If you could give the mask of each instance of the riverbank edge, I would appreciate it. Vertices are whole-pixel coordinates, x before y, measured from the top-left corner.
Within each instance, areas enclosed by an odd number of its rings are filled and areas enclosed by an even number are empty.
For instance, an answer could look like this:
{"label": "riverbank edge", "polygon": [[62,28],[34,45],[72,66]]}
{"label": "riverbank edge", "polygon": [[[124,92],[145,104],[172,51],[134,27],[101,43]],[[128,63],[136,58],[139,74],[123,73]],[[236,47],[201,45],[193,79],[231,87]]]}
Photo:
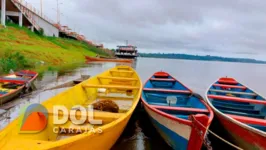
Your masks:
{"label": "riverbank edge", "polygon": [[[18,71],[21,70],[32,70],[40,73],[51,70],[58,71],[66,69],[73,69],[83,64],[85,64],[86,60],[85,56],[95,57],[96,55],[101,56],[110,57],[111,55],[103,50],[96,47],[83,42],[64,38],[46,37],[30,31],[27,29],[19,27],[13,24],[9,24],[6,28],[1,28],[0,36],[0,65],[2,65],[0,69],[0,75],[8,74],[7,68],[4,72],[3,66],[9,65],[8,70]],[[11,55],[16,55],[17,52],[19,57],[23,56],[23,61],[25,61],[30,65],[21,67],[21,61],[16,59],[15,64],[16,67],[12,67],[12,63],[13,63]],[[44,60],[41,55],[47,53]],[[22,36],[27,38],[27,40],[20,39]],[[47,44],[49,47],[42,46]],[[35,55],[37,57],[31,57]],[[18,47],[21,46],[22,48]]]}

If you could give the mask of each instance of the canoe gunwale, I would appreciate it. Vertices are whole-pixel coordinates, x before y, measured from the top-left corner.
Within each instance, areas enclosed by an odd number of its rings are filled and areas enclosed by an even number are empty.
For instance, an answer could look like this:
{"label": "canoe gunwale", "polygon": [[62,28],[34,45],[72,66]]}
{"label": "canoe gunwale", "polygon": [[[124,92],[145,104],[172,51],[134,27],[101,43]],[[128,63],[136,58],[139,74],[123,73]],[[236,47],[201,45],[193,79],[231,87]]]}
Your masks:
{"label": "canoe gunwale", "polygon": [[[231,117],[226,115],[222,112],[214,107],[208,97],[208,93],[211,88],[213,85],[214,84],[220,80],[218,79],[219,80],[214,80],[216,81],[212,83],[206,91],[205,94],[205,98],[208,105],[209,105],[216,115],[217,115],[224,118],[225,119],[244,128],[245,129],[253,132],[262,136],[266,137],[266,132],[264,132],[248,125],[239,121],[236,120]],[[256,91],[241,83],[237,81],[239,83],[251,90],[258,95],[265,99],[263,96]]]}

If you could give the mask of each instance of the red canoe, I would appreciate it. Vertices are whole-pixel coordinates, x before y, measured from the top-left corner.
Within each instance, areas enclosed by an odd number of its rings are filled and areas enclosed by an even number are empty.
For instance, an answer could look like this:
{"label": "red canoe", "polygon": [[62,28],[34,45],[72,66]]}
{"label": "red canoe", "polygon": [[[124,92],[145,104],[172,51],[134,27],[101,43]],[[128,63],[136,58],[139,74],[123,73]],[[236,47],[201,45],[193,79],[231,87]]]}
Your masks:
{"label": "red canoe", "polygon": [[15,97],[19,95],[23,90],[25,86],[30,84],[37,78],[38,74],[38,73],[32,71],[26,70],[21,70],[23,71],[15,72],[15,73],[0,77],[0,104],[6,103],[7,102],[11,100]]}
{"label": "red canoe", "polygon": [[234,140],[234,142],[244,149],[266,149],[266,119],[265,121],[266,113],[266,101],[264,97],[263,97],[246,86],[238,82],[232,78],[221,78],[209,87],[206,93],[206,98],[208,103],[211,107],[220,121],[223,126],[228,132]]}

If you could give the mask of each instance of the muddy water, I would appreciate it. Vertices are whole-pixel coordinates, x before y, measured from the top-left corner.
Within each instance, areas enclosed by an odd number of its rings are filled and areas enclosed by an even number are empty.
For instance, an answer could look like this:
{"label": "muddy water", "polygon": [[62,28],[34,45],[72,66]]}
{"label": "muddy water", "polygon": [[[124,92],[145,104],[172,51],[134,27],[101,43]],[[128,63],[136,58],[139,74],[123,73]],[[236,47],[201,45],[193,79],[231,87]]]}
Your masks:
{"label": "muddy water", "polygon": [[[222,76],[227,76],[234,77],[243,83],[251,87],[260,93],[265,96],[266,92],[265,86],[266,82],[265,78],[266,74],[266,65],[256,64],[233,63],[219,62],[211,62],[195,61],[181,60],[159,59],[148,59],[140,58],[131,66],[137,70],[143,82],[149,78],[155,71],[163,70],[168,72],[184,83],[193,90],[203,95],[208,86],[218,78]],[[25,95],[7,104],[0,106],[0,109],[5,109],[9,111],[0,117],[0,129],[7,125],[7,124],[18,116],[20,110],[28,103],[39,103],[61,92],[68,88],[52,90],[44,90],[70,81],[78,78],[82,75],[89,75],[93,76],[115,66],[122,64],[117,63],[89,63],[91,64],[82,65],[78,68],[74,70],[66,70],[63,72],[58,72],[48,71],[41,75],[39,77],[35,83],[38,90],[34,91],[29,95]],[[116,144],[112,149],[115,150],[121,150],[130,149],[134,150],[151,149],[171,149],[161,138],[151,124],[146,114],[139,104],[124,132]],[[218,140],[214,137],[210,136],[213,148],[216,148],[227,145]],[[225,133],[219,128],[218,130],[211,127],[211,129],[220,132],[219,135]],[[217,124],[216,120],[214,124]],[[226,148],[230,149],[231,147]],[[222,135],[226,137],[226,135]]]}

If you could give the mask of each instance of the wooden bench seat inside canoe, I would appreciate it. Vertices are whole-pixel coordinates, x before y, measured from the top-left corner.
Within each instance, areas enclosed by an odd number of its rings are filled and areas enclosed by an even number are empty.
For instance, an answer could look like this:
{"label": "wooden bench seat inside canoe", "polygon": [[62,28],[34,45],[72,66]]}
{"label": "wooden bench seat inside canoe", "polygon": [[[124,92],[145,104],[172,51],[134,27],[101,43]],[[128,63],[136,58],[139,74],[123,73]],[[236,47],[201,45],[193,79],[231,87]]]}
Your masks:
{"label": "wooden bench seat inside canoe", "polygon": [[28,80],[24,78],[13,78],[3,77],[5,78],[0,78],[0,82],[6,82],[19,84],[23,84],[27,82]]}
{"label": "wooden bench seat inside canoe", "polygon": [[142,90],[147,91],[158,92],[162,92],[177,93],[182,93],[189,94],[192,92],[188,90],[175,90],[167,89],[153,88],[145,88]]}
{"label": "wooden bench seat inside canoe", "polygon": [[89,84],[83,84],[82,86],[85,88],[101,88],[112,89],[110,88],[115,89],[124,89],[131,90],[135,90],[139,89],[139,86],[133,86],[119,85],[105,85],[101,84],[103,85]]}
{"label": "wooden bench seat inside canoe", "polygon": [[212,104],[218,109],[221,110],[227,110],[231,111],[229,110],[234,111],[245,112],[255,114],[260,114],[260,111],[259,110],[255,110],[254,107],[250,108],[243,108],[239,106],[240,107],[235,107],[223,105]]}
{"label": "wooden bench seat inside canoe", "polygon": [[227,88],[233,88],[240,89],[244,90],[248,88],[244,86],[241,86],[232,85],[218,84],[213,84],[214,87],[218,87]]}
{"label": "wooden bench seat inside canoe", "polygon": [[103,95],[98,94],[97,97],[97,98],[104,99],[119,100],[134,100],[134,97],[122,96],[117,96],[109,95],[105,95],[101,94]]}
{"label": "wooden bench seat inside canoe", "polygon": [[214,105],[220,105],[232,107],[238,107],[250,109],[254,109],[255,106],[250,104],[251,103],[247,103],[243,102],[242,103],[240,102],[236,102],[232,101],[234,102],[219,100],[213,100],[212,103]]}
{"label": "wooden bench seat inside canoe", "polygon": [[127,66],[120,66],[116,68],[119,70],[127,70],[131,69]]}
{"label": "wooden bench seat inside canoe", "polygon": [[262,119],[266,117],[265,116],[260,114],[255,114],[247,112],[243,112],[230,110],[226,110],[220,109],[220,111],[226,114],[230,114],[238,116],[244,116],[249,117]]}
{"label": "wooden bench seat inside canoe", "polygon": [[229,101],[233,101],[247,103],[247,102],[250,103],[257,104],[261,104],[266,105],[266,101],[264,100],[251,99],[245,98],[234,97],[228,96],[214,95],[210,95],[209,93],[208,98],[222,100]]}
{"label": "wooden bench seat inside canoe", "polygon": [[133,74],[134,72],[133,71],[121,70],[110,70],[110,73],[129,73]]}
{"label": "wooden bench seat inside canoe", "polygon": [[228,94],[226,93],[231,94],[245,95],[250,96],[257,96],[257,94],[255,93],[239,92],[233,91],[221,90],[213,89],[208,90],[211,92],[224,93]]}
{"label": "wooden bench seat inside canoe", "polygon": [[194,112],[203,113],[207,113],[210,112],[206,109],[191,108],[177,107],[165,106],[153,105],[149,105],[153,108],[164,110],[170,110],[181,111]]}
{"label": "wooden bench seat inside canoe", "polygon": [[113,80],[126,81],[138,81],[138,79],[134,78],[129,78],[121,77],[117,77],[103,76],[98,76],[98,79],[108,79]]}
{"label": "wooden bench seat inside canoe", "polygon": [[16,74],[16,75],[21,76],[28,76],[32,77],[36,76],[36,74],[28,73],[19,72],[17,73]]}

